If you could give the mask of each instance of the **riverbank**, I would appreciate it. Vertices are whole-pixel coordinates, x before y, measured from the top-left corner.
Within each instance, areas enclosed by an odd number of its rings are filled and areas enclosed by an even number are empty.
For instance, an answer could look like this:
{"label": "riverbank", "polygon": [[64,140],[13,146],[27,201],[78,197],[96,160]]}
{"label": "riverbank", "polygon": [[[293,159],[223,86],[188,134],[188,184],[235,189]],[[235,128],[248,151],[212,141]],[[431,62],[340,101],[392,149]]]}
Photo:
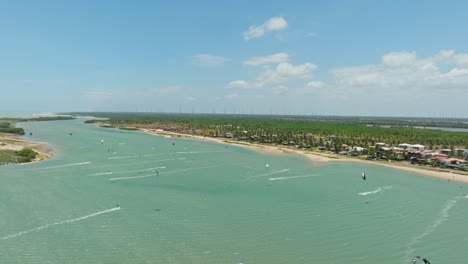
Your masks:
{"label": "riverbank", "polygon": [[344,161],[349,162],[356,162],[365,164],[383,166],[415,173],[426,176],[434,177],[451,181],[468,183],[468,175],[461,174],[452,171],[429,167],[422,167],[402,162],[372,161],[365,160],[358,158],[351,157],[327,153],[304,150],[293,149],[285,146],[269,145],[230,140],[225,138],[216,138],[199,136],[166,131],[159,129],[153,129],[141,128],[139,129],[149,134],[160,135],[166,135],[214,142],[228,144],[234,144],[237,146],[245,147],[255,151],[257,151],[269,154],[284,155],[291,154],[303,156],[314,162],[340,162]]}
{"label": "riverbank", "polygon": [[25,148],[29,148],[33,150],[38,153],[35,158],[32,162],[24,163],[22,164],[27,164],[29,163],[41,161],[52,157],[52,148],[45,142],[41,142],[29,141],[24,139],[17,135],[5,133],[0,133],[0,151],[19,151]]}

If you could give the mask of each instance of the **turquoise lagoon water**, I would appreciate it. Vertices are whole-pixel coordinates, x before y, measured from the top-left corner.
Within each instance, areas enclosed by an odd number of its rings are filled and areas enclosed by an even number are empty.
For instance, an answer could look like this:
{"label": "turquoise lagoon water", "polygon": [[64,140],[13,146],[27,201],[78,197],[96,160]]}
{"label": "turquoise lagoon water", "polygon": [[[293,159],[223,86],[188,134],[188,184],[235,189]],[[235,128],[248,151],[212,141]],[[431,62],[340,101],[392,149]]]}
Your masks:
{"label": "turquoise lagoon water", "polygon": [[[468,214],[468,185],[422,176],[384,167],[343,162],[315,163],[298,156],[288,155],[268,155],[240,147],[209,142],[149,135],[139,131],[125,131],[84,124],[81,120],[21,123],[31,140],[48,141],[55,150],[54,159],[32,164],[0,166],[0,263],[303,263],[411,263],[411,256],[424,255],[433,263],[456,264],[468,261],[468,232],[466,226]],[[367,182],[360,178],[362,170],[367,172]]]}

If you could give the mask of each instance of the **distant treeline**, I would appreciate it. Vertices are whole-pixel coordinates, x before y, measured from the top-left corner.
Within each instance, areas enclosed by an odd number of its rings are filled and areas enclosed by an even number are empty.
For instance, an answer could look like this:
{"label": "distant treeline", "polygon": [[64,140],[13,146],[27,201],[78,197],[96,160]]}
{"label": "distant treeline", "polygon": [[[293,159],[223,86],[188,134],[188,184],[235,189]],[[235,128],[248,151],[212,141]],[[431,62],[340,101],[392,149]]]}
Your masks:
{"label": "distant treeline", "polygon": [[23,118],[0,118],[0,132],[13,134],[24,135],[25,133],[23,128],[20,128],[14,127],[14,123],[19,122],[40,121],[48,121],[65,120],[69,120],[76,119],[75,117],[69,116],[53,116],[49,117],[45,117]]}
{"label": "distant treeline", "polygon": [[[168,128],[176,132],[189,133],[216,137],[223,136],[228,132],[232,133],[235,138],[242,139],[256,138],[260,142],[281,144],[285,142],[289,144],[309,146],[313,147],[330,145],[331,140],[338,150],[342,145],[369,147],[381,141],[395,147],[398,143],[420,144],[424,145],[429,149],[463,147],[468,148],[468,133],[421,129],[413,128],[413,126],[427,126],[464,127],[462,120],[437,120],[420,118],[416,119],[403,118],[399,119],[384,118],[342,117],[273,116],[251,115],[167,114],[139,113],[85,113],[96,117],[109,118],[105,122],[117,127],[122,126],[143,125],[156,128]],[[102,120],[90,120],[86,123],[102,122]]]}
{"label": "distant treeline", "polygon": [[52,121],[67,120],[71,120],[76,119],[75,117],[67,116],[51,116],[49,117],[44,117],[26,118],[22,118],[19,120],[17,121],[24,121],[22,122],[31,121]]}
{"label": "distant treeline", "polygon": [[[220,114],[185,114],[163,113],[122,113],[100,112],[86,113],[65,113],[71,115],[89,115],[97,117],[109,118],[126,122],[137,122],[139,123],[152,122],[156,116],[160,120],[180,121],[183,122],[196,119],[200,121],[214,121],[247,119],[254,120],[286,120],[309,121],[332,121],[338,123],[345,123],[364,124],[378,126],[411,127],[437,127],[460,128],[464,128],[468,129],[468,119],[460,118],[435,118],[413,117],[375,117],[331,116],[295,116],[279,115],[275,116],[263,115],[242,115]],[[102,122],[102,120],[88,120],[86,123]]]}
{"label": "distant treeline", "polygon": [[23,118],[0,118],[2,120],[13,122],[19,122],[38,121],[49,121],[68,120],[72,120],[77,118],[70,116],[50,116],[48,117],[41,117]]}

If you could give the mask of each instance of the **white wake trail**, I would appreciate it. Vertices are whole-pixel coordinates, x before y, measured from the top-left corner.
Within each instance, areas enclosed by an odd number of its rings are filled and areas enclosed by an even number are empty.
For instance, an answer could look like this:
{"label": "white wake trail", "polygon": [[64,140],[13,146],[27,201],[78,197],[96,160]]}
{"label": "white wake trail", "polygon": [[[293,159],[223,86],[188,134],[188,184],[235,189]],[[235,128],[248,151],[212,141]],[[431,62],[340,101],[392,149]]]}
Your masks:
{"label": "white wake trail", "polygon": [[288,171],[291,169],[281,169],[283,170],[273,171],[268,173],[257,175],[252,176],[242,181],[248,181],[254,178],[256,178],[266,176],[272,175]]}
{"label": "white wake trail", "polygon": [[138,170],[126,171],[110,172],[112,171],[106,172],[98,173],[87,175],[90,176],[109,175],[114,174],[122,174],[129,173],[142,172],[149,171],[157,169],[164,169],[167,167],[163,166],[161,167],[154,167],[146,169]]}
{"label": "white wake trail", "polygon": [[115,211],[120,210],[120,207],[116,207],[114,208],[113,208],[101,211],[87,215],[71,219],[48,224],[31,229],[19,232],[6,236],[0,238],[0,239],[5,240],[13,238],[27,234],[33,232],[40,231],[40,230],[48,228],[52,226],[66,224],[84,220],[93,217],[103,214],[109,213]]}
{"label": "white wake trail", "polygon": [[384,187],[379,187],[376,189],[372,191],[357,193],[360,195],[364,196],[377,193],[382,192],[384,190],[390,189],[393,187],[391,186],[386,186]]}
{"label": "white wake trail", "polygon": [[137,158],[141,156],[138,155],[134,155],[130,156],[124,156],[110,157],[106,158],[110,160],[119,159],[124,159],[133,158]]}
{"label": "white wake trail", "polygon": [[449,216],[449,212],[461,197],[462,196],[457,196],[453,198],[448,200],[447,200],[438,218],[434,221],[432,225],[427,226],[425,230],[411,241],[408,244],[408,248],[406,252],[405,258],[405,262],[406,261],[412,256],[415,251],[414,246],[420,241],[427,236],[435,231],[437,227],[441,225],[444,222],[448,220]]}
{"label": "white wake trail", "polygon": [[41,168],[37,168],[40,169],[50,169],[66,167],[73,166],[77,166],[90,164],[91,162],[87,161],[89,162],[84,162],[69,164],[60,165],[47,167]]}
{"label": "white wake trail", "polygon": [[134,155],[124,156],[120,156],[108,157],[107,159],[111,160],[118,159],[125,159],[138,158],[143,157],[160,156],[165,155],[174,154],[173,152],[171,153],[166,153],[150,154]]}
{"label": "white wake trail", "polygon": [[[107,180],[112,181],[124,180],[137,179],[151,177],[153,177],[158,176],[153,173],[153,174],[142,175],[138,176],[121,177],[115,178],[110,178]],[[180,172],[197,170],[209,168],[219,167],[223,165],[216,165],[214,166],[210,166],[194,168],[190,168],[177,170],[166,172],[161,173],[158,175],[162,175],[176,173]]]}
{"label": "white wake trail", "polygon": [[117,165],[126,165],[124,166],[133,165],[142,164],[153,163],[165,161],[183,160],[184,160],[188,159],[186,158],[173,158],[169,159],[164,159],[149,161],[145,161],[133,163],[129,163],[125,164],[126,163],[120,164]]}
{"label": "white wake trail", "polygon": [[178,154],[196,154],[211,153],[216,153],[229,152],[233,152],[231,151],[185,151],[183,152],[175,152]]}
{"label": "white wake trail", "polygon": [[110,172],[105,172],[99,173],[91,174],[88,176],[92,176],[105,175],[110,175],[113,173],[109,171]]}
{"label": "white wake trail", "polygon": [[272,181],[279,180],[284,180],[293,179],[302,178],[313,177],[320,176],[315,174],[316,175],[302,175],[286,177],[267,178]]}

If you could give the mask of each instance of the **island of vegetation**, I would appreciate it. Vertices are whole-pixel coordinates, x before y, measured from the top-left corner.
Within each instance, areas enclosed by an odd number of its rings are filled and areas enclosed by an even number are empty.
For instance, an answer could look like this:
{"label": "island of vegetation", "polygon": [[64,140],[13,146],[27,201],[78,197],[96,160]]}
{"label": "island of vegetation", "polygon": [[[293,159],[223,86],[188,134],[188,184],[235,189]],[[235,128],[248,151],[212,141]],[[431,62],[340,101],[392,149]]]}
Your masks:
{"label": "island of vegetation", "polygon": [[[97,123],[102,126],[110,126],[123,129],[141,129],[151,133],[164,134],[170,134],[178,136],[193,136],[201,138],[217,139],[225,142],[246,145],[272,146],[286,150],[293,150],[322,156],[328,158],[370,162],[380,164],[388,164],[432,170],[451,172],[468,175],[468,130],[464,132],[447,130],[459,130],[468,129],[468,120],[462,119],[413,118],[313,116],[273,116],[249,115],[193,114],[130,113],[85,113],[107,120],[88,120],[87,123]],[[437,129],[420,129],[422,128],[439,128]]]}
{"label": "island of vegetation", "polygon": [[24,163],[31,162],[35,160],[38,154],[38,153],[33,150],[29,148],[24,148],[18,151],[17,151],[9,149],[0,150],[0,165],[11,163]]}
{"label": "island of vegetation", "polygon": [[49,116],[47,117],[23,118],[0,118],[0,165],[11,163],[25,163],[43,160],[51,156],[51,150],[46,143],[40,142],[33,142],[20,137],[26,134],[23,128],[15,127],[16,122],[43,121],[66,120],[75,119],[74,117],[68,116]]}

